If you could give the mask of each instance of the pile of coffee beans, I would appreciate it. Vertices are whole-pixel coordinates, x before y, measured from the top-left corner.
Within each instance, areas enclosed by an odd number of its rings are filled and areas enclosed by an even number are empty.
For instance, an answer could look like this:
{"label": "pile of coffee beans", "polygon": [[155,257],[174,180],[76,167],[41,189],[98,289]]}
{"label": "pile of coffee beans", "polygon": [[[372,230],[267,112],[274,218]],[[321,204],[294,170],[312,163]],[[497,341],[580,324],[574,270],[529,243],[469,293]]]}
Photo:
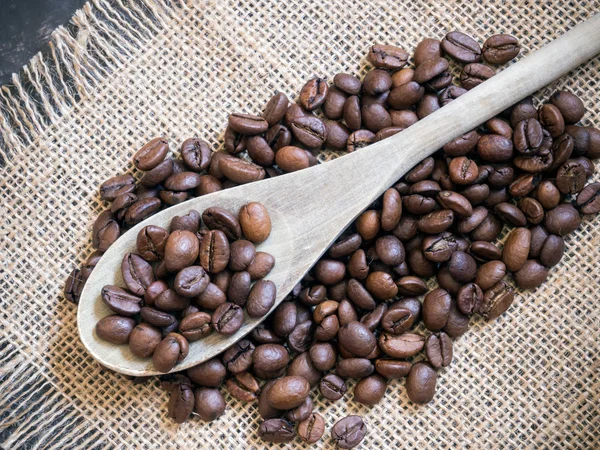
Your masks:
{"label": "pile of coffee beans", "polygon": [[[372,406],[383,399],[389,380],[404,378],[408,398],[416,404],[428,403],[435,395],[438,371],[452,364],[453,340],[467,331],[472,315],[492,320],[508,310],[515,297],[514,285],[527,290],[539,286],[564,254],[564,237],[580,225],[582,215],[600,213],[600,183],[585,184],[595,170],[591,160],[600,156],[600,129],[576,125],[585,114],[584,102],[568,91],[557,91],[544,103],[528,98],[477,128],[445,145],[440,151],[418,164],[356,219],[291,293],[260,326],[219,356],[179,374],[162,376],[162,387],[170,392],[169,415],[180,424],[194,413],[207,422],[218,418],[226,408],[220,387],[241,401],[255,402],[263,420],[257,433],[268,442],[289,442],[297,437],[312,444],[324,435],[325,419],[313,410],[312,389],[331,403],[351,393],[355,401]],[[275,94],[260,116],[236,113],[230,116],[224,139],[225,152],[214,152],[200,139],[190,139],[181,146],[181,159],[169,158],[166,138],[154,140],[137,153],[134,162],[140,170],[148,170],[137,183],[132,175],[121,175],[103,184],[101,197],[114,200],[111,208],[100,215],[93,232],[93,244],[101,253],[127,228],[165,207],[194,196],[308,167],[316,163],[315,154],[321,149],[354,151],[403,130],[494,75],[492,64],[505,64],[521,51],[517,39],[507,35],[492,35],[482,46],[473,38],[454,30],[441,40],[425,39],[418,44],[413,55],[414,67],[408,67],[409,53],[395,46],[373,45],[367,56],[372,68],[362,80],[351,74],[337,74],[331,83],[321,78],[310,79],[300,92],[298,103],[290,104],[284,93]],[[348,416],[335,423],[330,435],[341,449],[358,446],[368,430],[359,416]],[[100,253],[95,254],[66,280],[65,297],[75,302]],[[228,294],[234,272],[228,266],[212,282]],[[459,85],[455,84],[451,63],[460,69]],[[173,331],[163,326],[162,334]]]}
{"label": "pile of coffee beans", "polygon": [[122,260],[121,271],[126,289],[113,285],[105,285],[101,292],[101,299],[115,314],[104,317],[96,324],[96,333],[100,338],[115,344],[128,344],[132,353],[141,358],[152,357],[155,368],[161,372],[168,372],[188,355],[188,341],[195,341],[207,336],[213,331],[225,336],[230,336],[239,330],[244,320],[243,307],[252,318],[262,317],[273,307],[276,297],[276,285],[271,281],[263,279],[271,270],[275,263],[274,257],[266,252],[257,252],[254,244],[264,242],[271,233],[271,221],[266,209],[261,203],[251,202],[241,207],[238,217],[223,208],[210,207],[201,214],[194,210],[183,216],[176,216],[171,220],[170,231],[152,224],[141,229],[137,237],[137,253],[127,253]]}

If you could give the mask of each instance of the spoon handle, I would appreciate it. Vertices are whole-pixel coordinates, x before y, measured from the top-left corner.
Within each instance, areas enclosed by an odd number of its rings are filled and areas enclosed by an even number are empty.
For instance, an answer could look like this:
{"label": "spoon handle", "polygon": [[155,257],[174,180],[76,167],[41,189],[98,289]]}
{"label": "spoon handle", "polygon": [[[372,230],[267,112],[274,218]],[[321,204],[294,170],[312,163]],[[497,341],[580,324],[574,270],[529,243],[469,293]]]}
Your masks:
{"label": "spoon handle", "polygon": [[[432,154],[453,139],[464,134],[598,54],[600,50],[600,13],[596,15],[486,81],[398,134],[326,164],[293,174],[286,180],[289,184],[311,174],[311,189],[302,193],[303,200],[298,207],[306,209],[305,214],[310,215],[311,205],[325,204],[327,209],[326,219],[335,218],[329,229],[340,231],[388,188],[417,163]],[[321,229],[310,237],[326,247],[332,236]]]}

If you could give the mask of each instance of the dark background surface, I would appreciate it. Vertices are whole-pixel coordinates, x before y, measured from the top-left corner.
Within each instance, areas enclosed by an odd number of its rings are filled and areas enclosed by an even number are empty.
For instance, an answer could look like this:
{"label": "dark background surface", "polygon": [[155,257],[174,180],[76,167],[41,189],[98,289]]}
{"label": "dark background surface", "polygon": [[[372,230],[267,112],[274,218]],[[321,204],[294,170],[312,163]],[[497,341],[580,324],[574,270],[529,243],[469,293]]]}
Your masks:
{"label": "dark background surface", "polygon": [[51,33],[56,27],[67,23],[74,12],[84,4],[86,0],[0,0],[0,85],[9,83],[12,73],[17,72],[38,52],[46,50],[48,41]]}

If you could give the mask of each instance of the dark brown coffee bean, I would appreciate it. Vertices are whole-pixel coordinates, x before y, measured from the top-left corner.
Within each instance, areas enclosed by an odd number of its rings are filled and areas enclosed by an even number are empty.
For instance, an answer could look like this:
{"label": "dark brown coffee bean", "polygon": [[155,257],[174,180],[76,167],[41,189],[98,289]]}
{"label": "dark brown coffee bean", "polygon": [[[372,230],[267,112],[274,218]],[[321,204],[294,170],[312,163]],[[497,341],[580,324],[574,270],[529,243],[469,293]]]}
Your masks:
{"label": "dark brown coffee bean", "polygon": [[254,376],[247,372],[242,372],[227,380],[226,386],[231,395],[240,401],[249,402],[256,400],[260,392],[260,385]]}
{"label": "dark brown coffee bean", "polygon": [[383,105],[377,103],[373,103],[368,105],[364,105],[361,109],[362,121],[363,125],[369,130],[373,132],[377,132],[380,130],[391,126],[391,119],[386,109]]}
{"label": "dark brown coffee bean", "polygon": [[63,289],[63,294],[66,300],[72,303],[77,304],[79,303],[80,296],[84,286],[86,279],[80,269],[74,268],[68,276]]}
{"label": "dark brown coffee bean", "polygon": [[378,68],[393,70],[398,70],[405,66],[408,60],[409,56],[407,52],[401,48],[389,45],[384,45],[379,44],[371,46],[367,58],[372,65]]}
{"label": "dark brown coffee bean", "polygon": [[135,189],[135,181],[132,175],[128,174],[125,174],[116,176],[109,179],[100,185],[100,196],[102,200],[113,201],[122,194],[132,193]]}
{"label": "dark brown coffee bean", "polygon": [[[150,285],[145,291],[144,300],[146,306],[153,306],[156,300],[164,291],[168,289],[167,283],[161,280],[157,280]],[[158,270],[156,273],[158,278]]]}
{"label": "dark brown coffee bean", "polygon": [[381,320],[381,326],[386,332],[397,335],[409,330],[415,322],[415,318],[410,310],[405,308],[395,308],[387,311],[383,316]]}
{"label": "dark brown coffee bean", "polygon": [[180,321],[179,327],[180,333],[189,341],[195,341],[209,335],[212,331],[211,324],[211,315],[204,312],[198,312],[187,315]]}
{"label": "dark brown coffee bean", "polygon": [[248,371],[252,365],[253,361],[253,355],[255,351],[255,346],[248,340],[244,339],[231,346],[223,355],[223,363],[227,370],[235,374]]}
{"label": "dark brown coffee bean", "polygon": [[310,164],[308,154],[302,148],[293,146],[287,146],[282,148],[276,153],[275,160],[277,165],[283,170],[287,172],[292,172],[310,167]]}
{"label": "dark brown coffee bean", "polygon": [[517,227],[522,227],[527,224],[527,220],[525,216],[521,210],[516,206],[509,203],[503,202],[498,204],[493,208],[496,213],[501,219],[510,224]]}
{"label": "dark brown coffee bean", "polygon": [[261,389],[258,400],[258,411],[261,417],[265,420],[270,419],[282,417],[286,412],[275,408],[270,405],[267,398],[272,385],[277,381],[273,379],[264,384]]}
{"label": "dark brown coffee bean", "polygon": [[173,419],[176,423],[180,424],[186,421],[193,411],[195,399],[191,384],[183,383],[178,383],[170,390],[170,399],[168,405],[168,416]]}
{"label": "dark brown coffee bean", "polygon": [[465,156],[470,152],[476,147],[480,137],[476,131],[472,131],[468,133],[463,135],[444,145],[443,149],[445,153],[449,156],[455,157],[460,156]]}
{"label": "dark brown coffee bean", "polygon": [[556,177],[556,185],[560,192],[567,195],[574,195],[580,192],[585,185],[587,177],[585,167],[580,163],[574,160],[567,160],[558,170]]}
{"label": "dark brown coffee bean", "polygon": [[473,209],[471,203],[462,195],[455,192],[449,191],[440,191],[436,198],[441,207],[447,210],[451,210],[458,215],[464,217],[468,217],[473,213]]}
{"label": "dark brown coffee bean", "polygon": [[129,336],[129,348],[134,355],[142,358],[146,358],[151,356],[162,339],[161,331],[157,328],[147,323],[140,323],[131,332]]}
{"label": "dark brown coffee bean", "polygon": [[246,135],[256,135],[265,132],[269,126],[268,121],[259,116],[238,113],[229,114],[228,125],[233,131]]}
{"label": "dark brown coffee bean", "polygon": [[268,403],[274,408],[282,410],[288,410],[296,407],[303,403],[310,391],[310,386],[307,380],[300,376],[286,376],[275,381],[268,392],[267,399]]}
{"label": "dark brown coffee bean", "polygon": [[441,233],[447,230],[454,222],[454,214],[452,210],[444,209],[432,212],[422,217],[418,223],[418,229],[424,233],[433,234]]}
{"label": "dark brown coffee bean", "polygon": [[[242,152],[246,149],[248,136],[238,132],[228,125],[226,128],[224,135],[225,151],[231,154],[237,154]],[[217,156],[218,155],[222,154],[222,152],[216,152],[213,157],[210,167],[210,173],[218,178],[223,178],[219,168],[221,156]],[[214,159],[217,157],[220,159]]]}
{"label": "dark brown coffee bean", "polygon": [[267,104],[263,113],[263,116],[267,122],[270,127],[274,126],[283,119],[287,111],[288,107],[289,101],[287,97],[284,93],[280,92],[271,97],[271,98]]}
{"label": "dark brown coffee bean", "polygon": [[232,277],[231,282],[227,290],[227,299],[231,302],[242,307],[246,304],[247,300],[251,287],[251,278],[248,272],[244,271],[239,272],[235,272]]}
{"label": "dark brown coffee bean", "polygon": [[[392,89],[388,98],[388,103],[390,107],[400,110],[403,109],[407,109],[418,103],[424,95],[425,90],[420,84],[415,81],[410,81],[393,89]],[[365,118],[364,109],[363,111],[363,121]],[[390,125],[391,123],[391,115],[390,117]]]}
{"label": "dark brown coffee bean", "polygon": [[439,94],[439,97],[441,106],[444,106],[467,92],[467,90],[458,86],[450,85]]}
{"label": "dark brown coffee bean", "polygon": [[214,274],[223,271],[227,266],[229,262],[231,253],[230,246],[225,233],[220,230],[210,230],[203,238],[200,244],[199,257],[201,266],[207,271]]}
{"label": "dark brown coffee bean", "polygon": [[466,157],[456,157],[449,163],[449,173],[450,177],[455,184],[466,185],[473,183],[477,177],[479,172],[477,165],[474,161]]}
{"label": "dark brown coffee bean", "polygon": [[[102,252],[104,252],[117,240],[121,233],[120,227],[115,217],[110,210],[106,210],[100,214],[94,223],[92,231],[92,244],[94,248]],[[160,204],[160,200],[158,200],[159,206]]]}
{"label": "dark brown coffee bean", "polygon": [[406,391],[409,398],[412,402],[419,404],[424,404],[428,403],[432,400],[435,393],[437,380],[437,375],[434,369],[430,365],[420,362],[413,365],[406,381]]}
{"label": "dark brown coffee bean", "polygon": [[552,234],[564,236],[572,232],[578,228],[581,222],[581,218],[577,210],[572,205],[565,203],[559,205],[555,208],[547,212],[544,221],[545,228]]}
{"label": "dark brown coffee bean", "polygon": [[528,222],[532,224],[536,225],[542,222],[544,217],[544,209],[542,205],[536,200],[530,197],[524,197],[518,201],[517,205],[526,217]]}
{"label": "dark brown coffee bean", "polygon": [[549,234],[543,226],[535,226],[530,229],[531,233],[531,243],[530,247],[529,258],[539,258],[542,249],[546,239],[548,238]]}
{"label": "dark brown coffee bean", "polygon": [[539,183],[541,180],[541,176],[538,174],[522,174],[515,179],[510,185],[508,190],[511,195],[518,198],[524,197],[531,193]]}
{"label": "dark brown coffee bean", "polygon": [[361,129],[354,132],[349,136],[346,148],[347,151],[350,152],[356,151],[369,145],[374,142],[375,138],[375,134],[370,131],[365,129]]}
{"label": "dark brown coffee bean", "polygon": [[504,245],[502,259],[508,270],[514,272],[519,270],[527,260],[531,242],[531,232],[526,228],[515,228],[509,235]]}
{"label": "dark brown coffee bean", "polygon": [[521,289],[534,289],[539,286],[544,282],[545,282],[549,273],[549,268],[541,264],[536,260],[528,260],[519,271],[514,274],[514,279],[517,286]]}
{"label": "dark brown coffee bean", "polygon": [[[347,99],[348,95],[334,86],[329,89],[325,101],[323,105],[323,112],[325,116],[329,119],[334,120],[338,120],[342,118],[344,106]],[[328,132],[328,139],[329,137],[329,129]]]}
{"label": "dark brown coffee bean", "polygon": [[322,416],[316,413],[311,413],[309,416],[298,424],[298,434],[303,441],[310,444],[314,444],[320,440],[324,433],[325,427],[325,422]]}
{"label": "dark brown coffee bean", "polygon": [[152,355],[153,363],[156,370],[160,372],[168,372],[173,369],[177,362],[182,361],[187,356],[189,349],[188,342],[182,335],[175,333],[169,333],[156,347]]}
{"label": "dark brown coffee bean", "polygon": [[166,327],[173,324],[176,320],[175,315],[150,307],[146,306],[141,308],[141,314],[143,321],[147,322],[155,326],[160,327]]}
{"label": "dark brown coffee bean", "polygon": [[477,260],[484,261],[497,260],[501,258],[501,250],[493,244],[489,242],[483,241],[475,241],[471,243],[469,251]]}
{"label": "dark brown coffee bean", "polygon": [[360,380],[354,387],[354,400],[365,405],[374,405],[380,402],[383,398],[387,387],[385,378],[379,375],[375,374]]}
{"label": "dark brown coffee bean", "polygon": [[378,257],[384,263],[390,265],[397,265],[403,262],[405,257],[404,247],[399,239],[392,235],[387,235],[377,239],[375,246]]}
{"label": "dark brown coffee bean", "polygon": [[[354,279],[349,279],[347,287],[347,295],[354,305],[360,309],[373,310],[376,305],[375,301],[371,295],[363,285],[358,281]],[[316,321],[320,323],[320,320]],[[328,303],[323,303],[326,305]]]}
{"label": "dark brown coffee bean", "polygon": [[415,355],[423,349],[425,338],[421,335],[413,333],[406,333],[399,335],[393,335],[386,333],[381,333],[378,342],[379,347],[384,353],[393,358],[405,359]]}
{"label": "dark brown coffee bean", "polygon": [[460,288],[457,295],[457,306],[463,314],[470,315],[479,310],[480,305],[483,300],[483,293],[481,289],[476,283],[470,283]]}
{"label": "dark brown coffee bean", "polygon": [[324,103],[328,92],[328,86],[326,80],[321,78],[312,78],[302,87],[299,98],[300,106],[304,109],[310,111],[316,109]]}
{"label": "dark brown coffee bean", "polygon": [[291,131],[299,142],[309,148],[318,149],[322,147],[326,140],[327,136],[327,129],[324,123],[319,118],[312,116],[302,116],[304,117],[299,117],[293,120],[291,126]]}
{"label": "dark brown coffee bean", "polygon": [[165,204],[170,205],[174,205],[178,204],[187,200],[189,196],[188,192],[178,192],[166,190],[161,190],[159,193],[159,197]]}
{"label": "dark brown coffee bean", "polygon": [[372,374],[374,370],[374,367],[370,360],[366,358],[346,358],[339,360],[335,366],[336,373],[339,377],[360,379],[368,376]]}
{"label": "dark brown coffee bean", "polygon": [[398,127],[393,126],[385,128],[384,128],[378,131],[375,135],[374,142],[378,142],[399,133],[400,132],[404,130],[404,128],[402,127]]}
{"label": "dark brown coffee bean", "polygon": [[478,43],[471,37],[463,33],[456,31],[454,31],[447,34],[441,42],[441,46],[445,54],[446,54],[457,61],[463,63],[472,63],[480,61],[481,57],[481,49]]}
{"label": "dark brown coffee bean", "polygon": [[350,449],[356,447],[364,438],[367,433],[367,428],[360,416],[351,415],[341,419],[334,424],[331,432],[332,438],[338,448],[345,449]]}
{"label": "dark brown coffee bean", "polygon": [[377,271],[369,274],[366,280],[365,287],[373,297],[379,300],[386,300],[394,298],[398,294],[398,289],[391,275],[385,272]]}
{"label": "dark brown coffee bean", "polygon": [[212,283],[209,283],[205,290],[195,299],[196,303],[202,308],[210,310],[214,310],[221,305],[226,302],[226,296],[224,292],[216,285]]}
{"label": "dark brown coffee bean", "polygon": [[336,74],[333,80],[335,87],[351,95],[357,95],[361,92],[362,85],[361,81],[355,76],[350,74],[342,73]]}
{"label": "dark brown coffee bean", "polygon": [[342,123],[334,120],[328,120],[324,122],[327,129],[327,134],[326,147],[334,149],[343,149],[346,147],[350,132],[346,126]]}
{"label": "dark brown coffee bean", "polygon": [[466,89],[469,90],[477,86],[488,79],[495,75],[495,71],[489,67],[483,64],[477,63],[472,63],[466,65],[462,70],[460,78],[461,86]]}
{"label": "dark brown coffee bean", "polygon": [[208,144],[203,140],[196,138],[190,138],[183,142],[180,150],[181,156],[186,166],[192,171],[197,172],[207,169],[211,161],[212,152]]}
{"label": "dark brown coffee bean", "polygon": [[202,215],[202,220],[207,227],[212,230],[219,230],[225,233],[228,239],[233,240],[240,239],[242,233],[240,224],[237,218],[232,213],[222,208],[216,207],[212,207],[205,210]]}
{"label": "dark brown coffee bean", "polygon": [[415,66],[419,66],[424,62],[432,58],[441,57],[441,48],[440,43],[437,39],[426,38],[421,41],[417,46],[414,53],[414,58]]}
{"label": "dark brown coffee bean", "polygon": [[195,401],[194,404],[194,412],[199,416],[201,420],[208,422],[215,420],[223,414],[226,408],[226,405],[222,395],[218,389],[202,388],[194,390]]}
{"label": "dark brown coffee bean", "polygon": [[475,278],[476,274],[477,265],[473,257],[467,253],[462,251],[456,251],[452,256],[449,262],[448,267],[451,276],[457,281],[463,283],[467,283]]}
{"label": "dark brown coffee bean", "polygon": [[503,279],[507,272],[506,265],[501,261],[493,260],[495,261],[490,261],[484,264],[478,269],[475,283],[484,291],[489,289],[501,280]]}
{"label": "dark brown coffee bean", "polygon": [[142,299],[134,295],[119,287],[112,285],[107,285],[102,288],[101,297],[105,304],[113,311],[121,315],[130,317],[138,314],[141,310],[141,305]]}
{"label": "dark brown coffee bean", "polygon": [[411,271],[416,275],[425,278],[435,275],[436,265],[425,257],[424,253],[421,249],[417,248],[410,251],[407,256],[407,263]]}
{"label": "dark brown coffee bean", "polygon": [[550,132],[551,136],[555,138],[561,136],[564,132],[565,128],[565,124],[562,115],[557,107],[551,104],[542,105],[539,111],[539,120],[542,126]]}
{"label": "dark brown coffee bean", "polygon": [[301,422],[309,417],[312,413],[314,405],[312,399],[308,395],[303,403],[297,407],[287,411],[285,415],[286,419],[292,422]]}
{"label": "dark brown coffee bean", "polygon": [[116,314],[103,317],[96,325],[95,330],[98,337],[116,345],[128,344],[129,337],[136,324],[135,320],[129,317],[124,317]]}
{"label": "dark brown coffee bean", "polygon": [[494,163],[502,162],[510,160],[513,155],[513,144],[511,140],[501,135],[490,134],[481,136],[477,144],[477,150],[479,155],[483,160]]}
{"label": "dark brown coffee bean", "polygon": [[249,240],[238,240],[233,242],[230,246],[229,268],[233,271],[244,271],[252,262],[255,256],[255,246]]}
{"label": "dark brown coffee bean", "polygon": [[425,94],[421,100],[418,104],[416,109],[417,115],[420,120],[439,109],[441,107],[439,101],[438,96],[434,94]]}
{"label": "dark brown coffee bean", "polygon": [[421,84],[426,83],[448,70],[449,65],[447,60],[443,58],[439,57],[435,57],[430,59],[426,60],[419,64],[415,70],[413,77],[414,82]]}
{"label": "dark brown coffee bean", "polygon": [[325,285],[332,285],[340,282],[344,278],[345,272],[345,266],[342,262],[330,259],[322,258],[314,267],[314,271],[316,279]]}
{"label": "dark brown coffee bean", "polygon": [[340,328],[338,334],[338,341],[341,346],[354,355],[360,357],[364,357],[371,353],[377,344],[376,338],[370,330],[366,326],[359,322],[351,322]]}
{"label": "dark brown coffee bean", "polygon": [[504,64],[517,56],[520,51],[520,46],[517,39],[513,36],[505,34],[499,34],[497,35],[493,35],[484,42],[482,53],[485,61],[491,64]]}
{"label": "dark brown coffee bean", "polygon": [[275,378],[283,375],[289,361],[289,356],[286,348],[278,344],[264,344],[256,347],[253,353],[252,358],[254,373],[259,377],[263,379]]}
{"label": "dark brown coffee bean", "polygon": [[179,271],[175,278],[173,285],[173,289],[180,295],[184,297],[194,298],[203,293],[210,281],[209,276],[201,266],[190,266]]}
{"label": "dark brown coffee bean", "polygon": [[540,254],[540,261],[544,266],[548,267],[552,267],[559,263],[562,258],[565,249],[564,240],[561,236],[551,235],[545,241]]}
{"label": "dark brown coffee bean", "polygon": [[338,376],[334,374],[329,374],[322,378],[319,383],[319,390],[322,396],[329,400],[334,401],[341,399],[347,391],[347,387],[343,379]]}
{"label": "dark brown coffee bean", "polygon": [[258,280],[252,287],[248,295],[247,306],[247,312],[250,317],[261,317],[267,314],[274,304],[276,296],[276,289],[275,285],[272,281],[262,280]]}
{"label": "dark brown coffee bean", "polygon": [[412,366],[410,362],[391,359],[377,359],[375,362],[375,369],[378,373],[384,377],[389,379],[402,378],[408,375],[410,371]]}
{"label": "dark brown coffee bean", "polygon": [[201,218],[200,214],[196,210],[191,210],[188,214],[181,216],[176,216],[172,218],[169,227],[170,231],[181,230],[185,230],[189,231],[193,233],[197,233],[199,229]]}
{"label": "dark brown coffee bean", "polygon": [[171,272],[176,272],[188,266],[192,265],[198,256],[199,250],[199,243],[198,239],[194,233],[184,230],[176,230],[169,235],[165,247],[164,262],[165,260],[166,268]]}
{"label": "dark brown coffee bean", "polygon": [[439,331],[445,326],[447,321],[452,299],[448,292],[443,289],[435,289],[425,296],[422,309],[423,320],[426,327],[432,331]]}
{"label": "dark brown coffee bean", "polygon": [[300,376],[306,379],[309,383],[311,387],[316,386],[320,379],[321,373],[314,367],[312,363],[308,352],[304,352],[295,357],[289,365],[287,375],[292,376]]}
{"label": "dark brown coffee bean", "polygon": [[[226,374],[226,368],[217,358],[213,358],[201,364],[188,369],[186,373],[192,382],[199,385],[209,387],[219,387],[224,381]],[[241,345],[243,341],[238,342],[240,343],[234,345],[234,346]]]}
{"label": "dark brown coffee bean", "polygon": [[261,423],[258,432],[259,437],[266,442],[279,443],[283,443],[292,441],[296,435],[294,431],[293,425],[286,420],[278,418],[272,418]]}
{"label": "dark brown coffee bean", "polygon": [[567,124],[574,124],[580,121],[585,113],[585,107],[582,101],[575,95],[567,91],[557,90],[550,98],[550,102],[559,109],[564,120]]}
{"label": "dark brown coffee bean", "polygon": [[328,251],[328,255],[333,258],[339,258],[350,255],[355,252],[359,248],[362,243],[362,239],[358,233],[355,233],[347,236],[344,236],[331,246]]}
{"label": "dark brown coffee bean", "polygon": [[266,175],[265,170],[257,164],[237,158],[228,158],[222,160],[219,165],[224,175],[230,180],[239,184],[244,184],[264,179]]}
{"label": "dark brown coffee bean", "polygon": [[484,298],[478,313],[482,315],[487,320],[493,320],[505,312],[511,305],[514,299],[514,291],[505,281],[500,281],[489,289],[484,292]]}
{"label": "dark brown coffee bean", "polygon": [[172,289],[166,289],[159,294],[156,299],[154,306],[158,309],[167,312],[173,312],[182,311],[190,305],[190,299],[179,295]]}
{"label": "dark brown coffee bean", "polygon": [[591,183],[582,190],[578,195],[576,200],[576,204],[579,208],[582,214],[597,214],[600,210],[600,183]]}
{"label": "dark brown coffee bean", "polygon": [[309,353],[311,360],[314,366],[317,370],[324,371],[328,371],[334,367],[336,363],[337,359],[337,352],[334,346],[330,343],[315,343],[310,347]]}
{"label": "dark brown coffee bean", "polygon": [[376,95],[388,91],[392,85],[392,81],[391,77],[387,71],[379,69],[374,69],[376,70],[372,70],[366,74],[363,80],[363,88],[366,93],[370,95]]}
{"label": "dark brown coffee bean", "polygon": [[275,153],[269,145],[267,141],[264,137],[260,136],[253,136],[248,138],[247,143],[247,148],[248,154],[251,158],[253,162],[259,165],[263,166],[268,167],[272,166],[275,159]]}
{"label": "dark brown coffee bean", "polygon": [[452,340],[445,332],[430,334],[425,342],[425,351],[428,361],[433,367],[438,369],[440,368],[449,366],[453,358]]}
{"label": "dark brown coffee bean", "polygon": [[212,327],[220,334],[227,336],[231,335],[238,331],[242,324],[244,319],[244,315],[241,307],[232,303],[226,302],[218,306],[212,316]]}

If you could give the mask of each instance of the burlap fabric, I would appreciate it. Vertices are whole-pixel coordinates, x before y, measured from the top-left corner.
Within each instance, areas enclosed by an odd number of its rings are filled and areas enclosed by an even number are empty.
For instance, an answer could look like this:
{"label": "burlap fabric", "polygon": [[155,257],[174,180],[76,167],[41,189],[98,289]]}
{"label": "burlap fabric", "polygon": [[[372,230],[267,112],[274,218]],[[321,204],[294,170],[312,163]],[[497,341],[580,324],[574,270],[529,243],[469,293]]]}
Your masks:
{"label": "burlap fabric", "polygon": [[[154,381],[136,387],[119,375],[103,372],[78,341],[74,307],[62,299],[61,288],[70,268],[90,255],[90,225],[102,207],[97,194],[98,183],[130,167],[131,153],[152,137],[166,133],[174,147],[188,136],[200,136],[218,148],[229,111],[258,112],[276,89],[293,96],[309,76],[364,71],[364,57],[371,43],[397,44],[412,50],[421,37],[441,37],[451,28],[466,31],[481,41],[498,31],[518,35],[525,54],[596,12],[600,2],[525,1],[515,2],[356,1],[320,0],[208,2],[145,0],[94,1],[76,14],[70,27],[57,30],[49,55],[35,58],[9,88],[2,88],[0,122],[4,168],[0,168],[0,445],[4,448],[150,448],[255,449],[266,447],[255,435],[260,420],[254,405],[231,400],[225,416],[208,425],[195,418],[178,427],[166,418],[167,396]],[[318,448],[332,448],[328,429],[346,414],[363,414],[370,430],[361,449],[430,448],[515,449],[600,448],[600,331],[599,297],[600,219],[586,219],[578,232],[567,238],[567,254],[545,285],[533,292],[521,293],[507,314],[493,323],[475,322],[471,330],[456,342],[454,364],[441,372],[434,402],[420,408],[408,402],[401,380],[390,384],[384,402],[370,409],[347,399],[332,404],[316,397],[315,409],[326,417],[327,431]],[[556,83],[580,94],[589,110],[583,123],[600,126],[599,58]],[[296,441],[285,448],[303,447]]]}

